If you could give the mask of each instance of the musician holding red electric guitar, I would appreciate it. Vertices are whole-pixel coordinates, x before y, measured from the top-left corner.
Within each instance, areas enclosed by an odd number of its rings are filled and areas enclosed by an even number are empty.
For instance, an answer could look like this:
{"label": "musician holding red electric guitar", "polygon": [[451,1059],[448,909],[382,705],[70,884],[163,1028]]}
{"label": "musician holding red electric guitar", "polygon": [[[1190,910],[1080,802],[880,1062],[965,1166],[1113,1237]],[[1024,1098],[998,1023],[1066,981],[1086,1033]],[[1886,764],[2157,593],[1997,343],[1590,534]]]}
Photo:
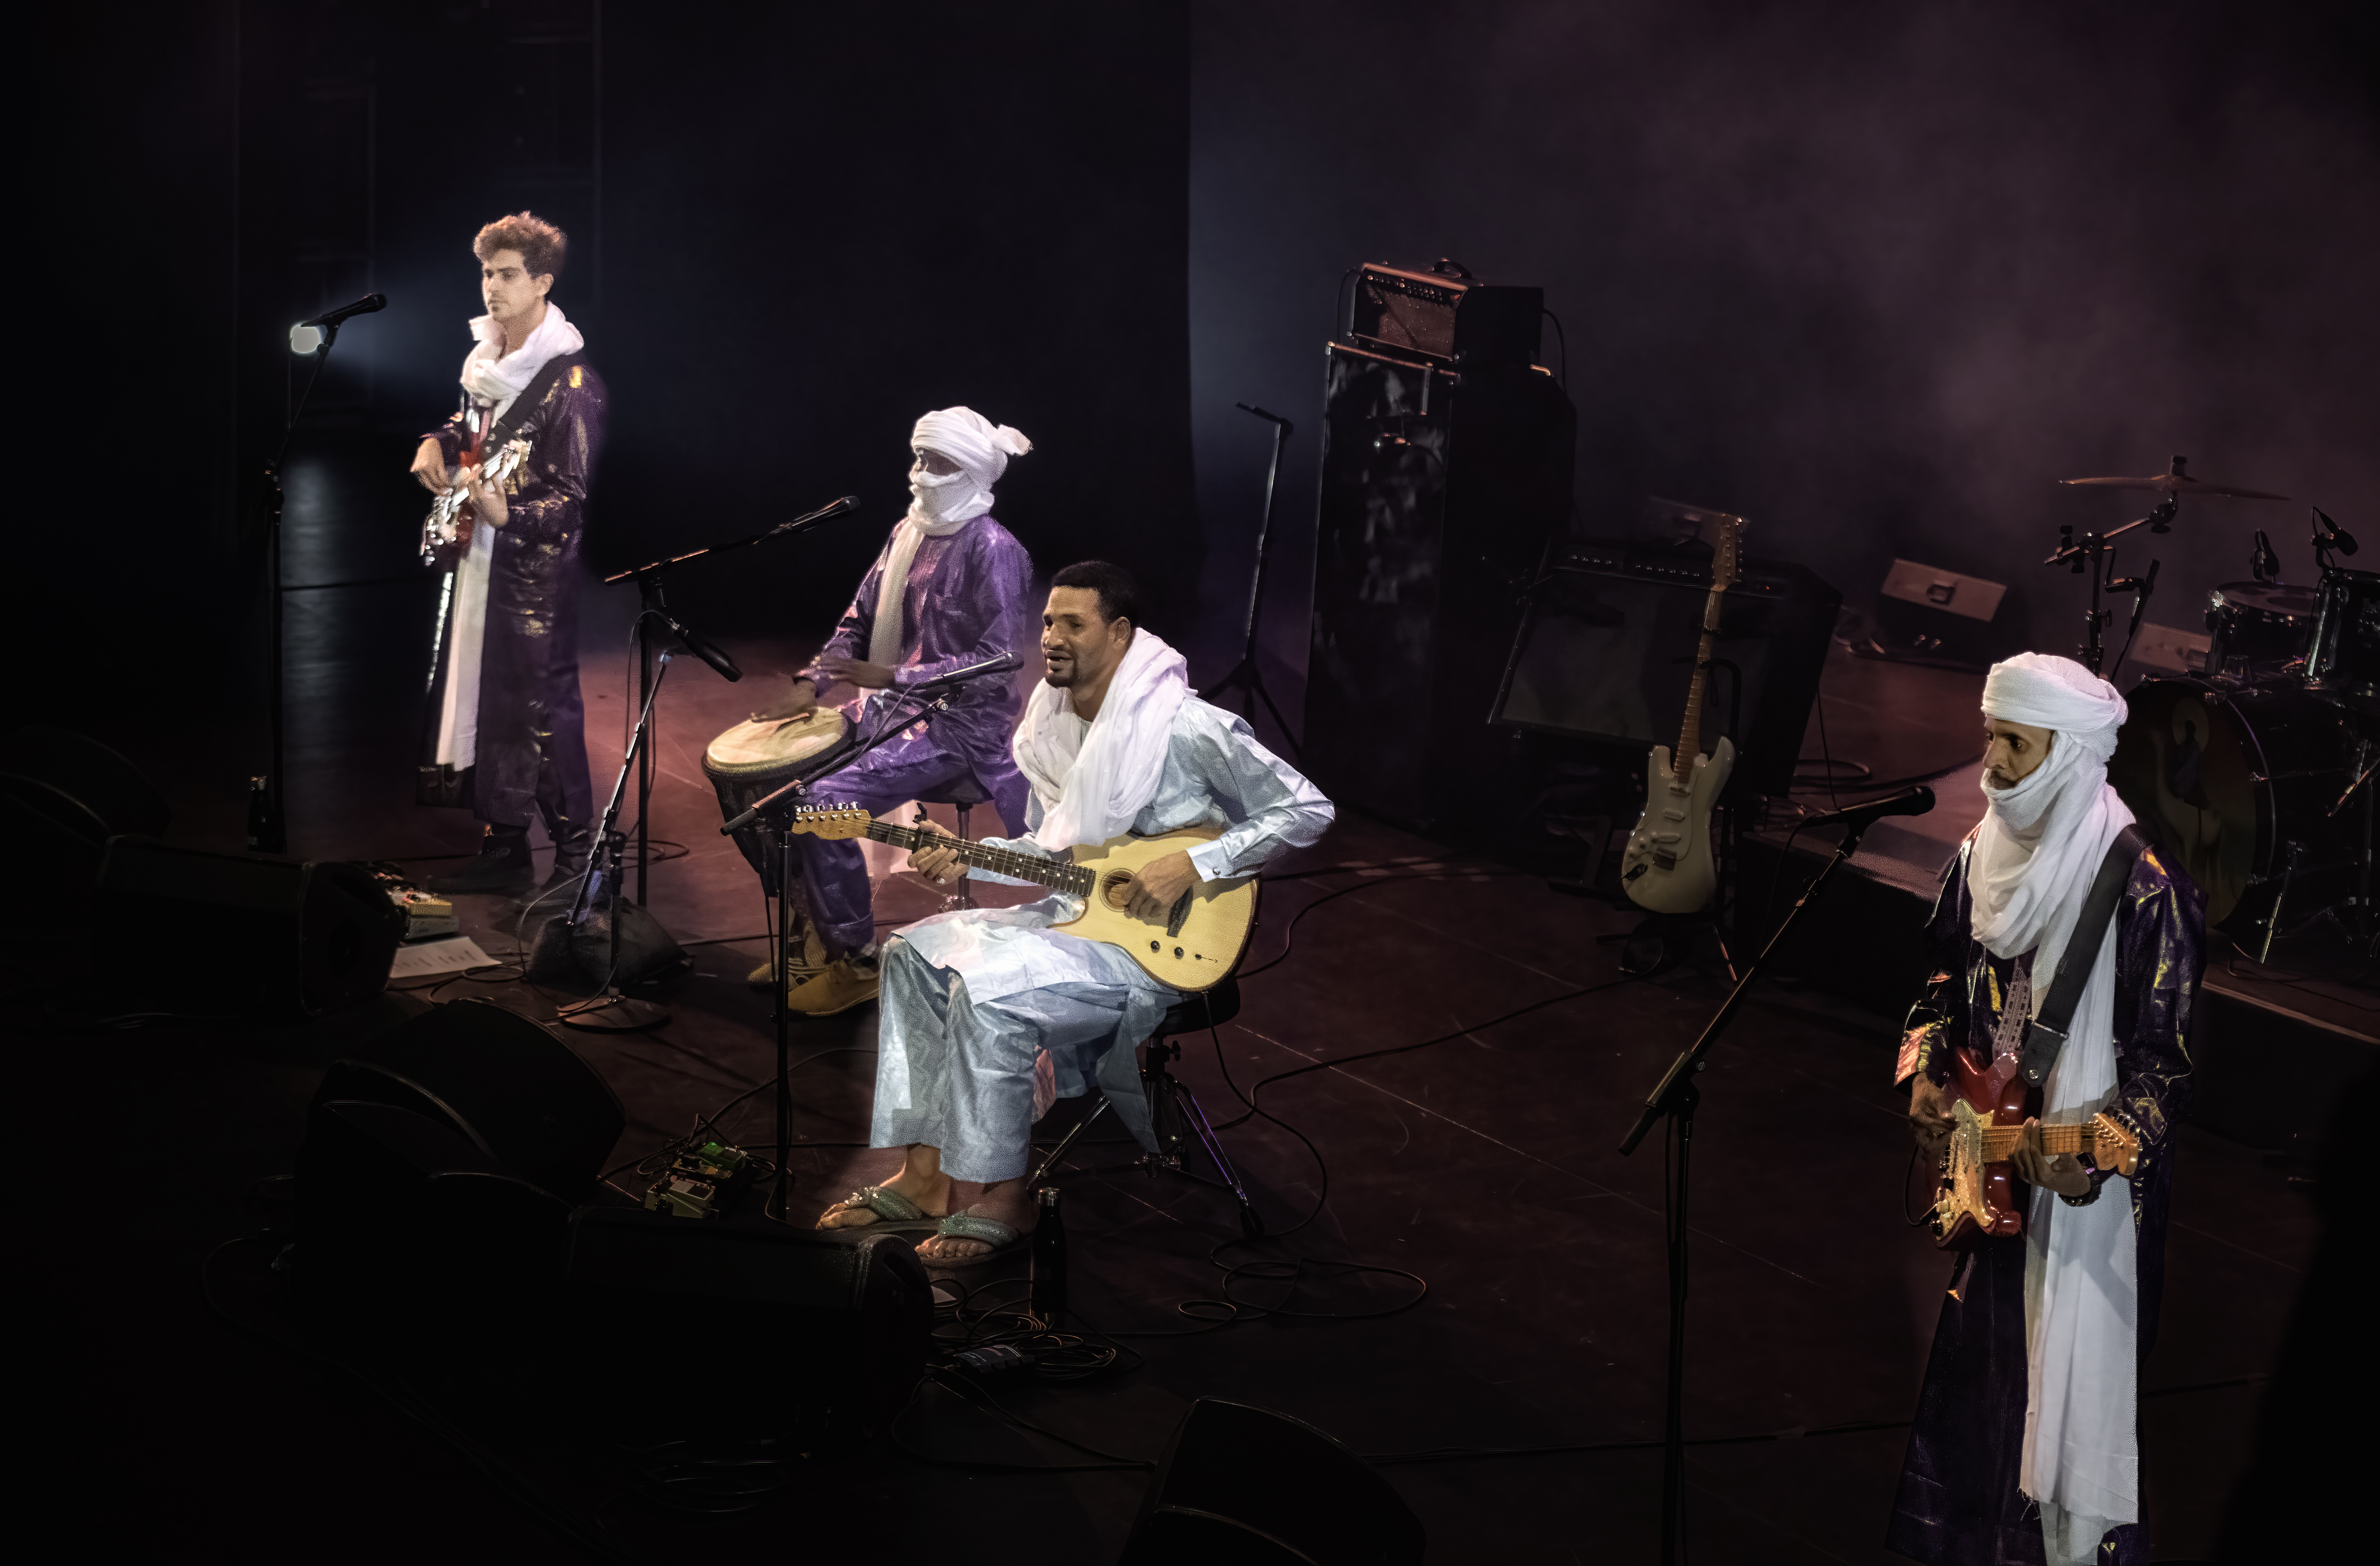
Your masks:
{"label": "musician holding red electric guitar", "polygon": [[1985,688],[1986,815],[1949,868],[1928,930],[1934,974],[1904,1028],[1897,1077],[1911,1085],[1910,1120],[1923,1156],[1940,1171],[1936,1241],[1956,1253],[1886,1545],[1922,1561],[2147,1562],[2141,1501],[2136,1379],[2156,1326],[2174,1132],[2187,1107],[2192,1067],[2186,1046],[2204,959],[2204,894],[2158,856],[2106,779],[2126,705],[2114,687],[2070,659],[2028,653],[1993,667]]}
{"label": "musician holding red electric guitar", "polygon": [[584,738],[577,650],[577,558],[583,540],[589,482],[602,441],[608,394],[585,356],[582,335],[548,297],[564,261],[566,237],[553,225],[523,212],[485,225],[474,240],[486,313],[469,322],[477,345],[464,361],[459,411],[421,441],[410,471],[437,499],[422,529],[423,562],[443,572],[417,795],[419,804],[469,808],[486,825],[480,853],[468,868],[431,881],[432,892],[522,895],[535,883],[528,832],[533,814],[541,817],[556,855],[544,894],[573,887],[587,868],[594,808]]}

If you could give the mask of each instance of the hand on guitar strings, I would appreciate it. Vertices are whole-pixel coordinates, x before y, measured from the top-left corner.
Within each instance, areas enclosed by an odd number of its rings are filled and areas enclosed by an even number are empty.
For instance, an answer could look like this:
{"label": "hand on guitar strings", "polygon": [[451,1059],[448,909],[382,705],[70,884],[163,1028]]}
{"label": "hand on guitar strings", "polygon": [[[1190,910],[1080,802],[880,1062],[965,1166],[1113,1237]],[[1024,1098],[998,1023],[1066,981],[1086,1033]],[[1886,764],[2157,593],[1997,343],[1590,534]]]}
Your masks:
{"label": "hand on guitar strings", "polygon": [[1929,1162],[1939,1163],[1952,1123],[1943,1090],[1921,1071],[1912,1076],[1911,1099],[1908,1118],[1920,1152]]}
{"label": "hand on guitar strings", "polygon": [[1135,918],[1162,922],[1170,917],[1173,905],[1201,880],[1186,851],[1178,851],[1148,863],[1133,879],[1126,911]]}
{"label": "hand on guitar strings", "polygon": [[2025,1121],[2023,1141],[2012,1151],[2010,1162],[2015,1175],[2025,1182],[2073,1198],[2087,1196],[2091,1189],[2091,1176],[2073,1154],[2048,1155],[2043,1147],[2042,1128],[2037,1118]]}
{"label": "hand on guitar strings", "polygon": [[[939,847],[919,847],[912,850],[908,861],[909,867],[935,885],[953,884],[967,873],[953,849]],[[954,838],[954,834],[929,819],[922,819],[916,823],[918,830],[937,837]]]}
{"label": "hand on guitar strings", "polygon": [[446,467],[443,445],[435,439],[423,439],[409,471],[426,490],[434,494],[441,494],[452,488],[455,480],[453,472]]}
{"label": "hand on guitar strings", "polygon": [[460,481],[468,487],[473,505],[480,518],[495,527],[504,527],[508,519],[508,510],[501,484],[483,482],[480,478],[482,467],[473,467],[461,469],[458,476]]}

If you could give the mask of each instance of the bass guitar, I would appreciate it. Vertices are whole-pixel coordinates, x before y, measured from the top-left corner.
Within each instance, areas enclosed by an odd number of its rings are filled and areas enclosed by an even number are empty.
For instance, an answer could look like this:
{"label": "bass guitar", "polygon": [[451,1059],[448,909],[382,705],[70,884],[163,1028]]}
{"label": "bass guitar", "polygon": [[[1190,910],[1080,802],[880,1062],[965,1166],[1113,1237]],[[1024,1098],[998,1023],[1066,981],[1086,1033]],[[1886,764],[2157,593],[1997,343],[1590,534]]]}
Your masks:
{"label": "bass guitar", "polygon": [[881,821],[856,806],[796,809],[788,822],[790,830],[832,840],[864,837],[905,849],[947,848],[964,863],[1081,898],[1085,907],[1078,918],[1049,928],[1118,947],[1156,980],[1180,991],[1199,992],[1218,985],[1237,965],[1255,927],[1259,879],[1254,875],[1193,885],[1158,919],[1140,918],[1127,912],[1135,876],[1149,862],[1220,837],[1222,828],[1198,825],[1144,838],[1128,834],[1072,849],[1068,860],[1031,855]]}
{"label": "bass guitar", "polygon": [[[2019,1234],[2024,1229],[2023,1204],[2016,1193],[2010,1159],[2022,1139],[2024,1120],[2037,1114],[2041,1090],[2025,1081],[2017,1054],[2001,1054],[1988,1068],[1977,1069],[1962,1050],[1952,1052],[1951,1129],[1942,1160],[1939,1189],[1931,1222],[1936,1244],[1945,1249],[1963,1249],[1985,1238]],[[2048,1154],[2087,1155],[2098,1168],[2130,1177],[2138,1167],[2139,1139],[2118,1117],[2103,1111],[2085,1123],[2042,1126],[2043,1147]]]}
{"label": "bass guitar", "polygon": [[[422,528],[420,550],[423,564],[441,569],[454,569],[468,550],[478,517],[467,486],[459,482],[436,496]],[[505,443],[485,464],[481,480],[493,484],[504,483],[516,474],[531,451],[530,440],[521,436]],[[473,443],[463,455],[461,468],[466,471],[480,464],[480,435],[475,433]]]}
{"label": "bass guitar", "polygon": [[1738,577],[1742,517],[1721,519],[1697,652],[1676,748],[1655,746],[1648,759],[1645,806],[1623,852],[1621,884],[1631,901],[1651,912],[1688,915],[1707,906],[1717,890],[1717,874],[1708,833],[1712,809],[1731,771],[1734,747],[1723,734],[1709,754],[1700,753],[1704,707],[1724,595]]}

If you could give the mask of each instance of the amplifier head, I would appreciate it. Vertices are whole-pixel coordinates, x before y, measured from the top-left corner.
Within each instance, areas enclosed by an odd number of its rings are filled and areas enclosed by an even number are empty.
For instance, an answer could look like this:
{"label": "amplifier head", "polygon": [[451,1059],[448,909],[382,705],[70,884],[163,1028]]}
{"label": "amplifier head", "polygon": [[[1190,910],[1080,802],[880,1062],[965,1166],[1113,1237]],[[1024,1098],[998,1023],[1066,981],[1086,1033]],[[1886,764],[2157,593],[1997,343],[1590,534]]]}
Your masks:
{"label": "amplifier head", "polygon": [[1428,271],[1416,271],[1367,262],[1358,268],[1345,333],[1354,343],[1404,355],[1423,357],[1450,365],[1528,365],[1539,352],[1543,289],[1478,282],[1461,264],[1442,260]]}

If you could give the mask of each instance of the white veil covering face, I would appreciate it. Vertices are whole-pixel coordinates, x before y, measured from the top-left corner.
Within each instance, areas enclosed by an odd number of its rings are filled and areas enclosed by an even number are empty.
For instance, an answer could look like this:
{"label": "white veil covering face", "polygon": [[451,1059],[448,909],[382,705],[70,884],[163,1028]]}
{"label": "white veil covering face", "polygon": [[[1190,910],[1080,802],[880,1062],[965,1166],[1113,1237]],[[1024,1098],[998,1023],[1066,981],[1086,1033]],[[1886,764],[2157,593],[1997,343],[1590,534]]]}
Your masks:
{"label": "white veil covering face", "polygon": [[[2091,1560],[2107,1527],[2139,1521],[2135,1240],[2129,1188],[2106,1191],[2090,1206],[2069,1208],[2050,1190],[2034,1189],[2028,1216],[2025,1288],[2029,1385],[2019,1487],[2041,1504],[2050,1560]],[[2034,772],[2006,791],[1985,787],[1988,809],[1969,856],[1973,938],[2002,959],[2032,952],[2033,1008],[2036,1015],[2107,851],[2133,817],[2105,779],[2127,705],[2112,686],[2070,659],[2029,653],[1993,666],[1982,702],[1986,716],[2054,731],[2050,753]],[[2082,1123],[2110,1102],[2118,1087],[2112,1007],[2118,983],[2116,927],[2111,920],[2071,1023],[2069,1038],[2044,1088],[2044,1123]]]}
{"label": "white veil covering face", "polygon": [[1013,455],[1029,454],[1033,444],[1019,430],[992,423],[970,408],[961,407],[927,413],[914,426],[911,445],[942,455],[961,466],[958,474],[930,475],[914,469],[910,482],[913,501],[890,540],[870,636],[868,662],[888,667],[899,664],[905,632],[903,605],[907,576],[922,539],[948,537],[992,508],[992,489]]}
{"label": "white veil covering face", "polygon": [[1094,721],[1075,749],[1069,691],[1042,683],[1035,687],[1012,741],[1012,752],[1040,804],[1044,818],[1033,836],[1045,849],[1060,854],[1078,844],[1098,844],[1125,832],[1160,788],[1174,718],[1189,694],[1184,658],[1148,630],[1136,628]]}

